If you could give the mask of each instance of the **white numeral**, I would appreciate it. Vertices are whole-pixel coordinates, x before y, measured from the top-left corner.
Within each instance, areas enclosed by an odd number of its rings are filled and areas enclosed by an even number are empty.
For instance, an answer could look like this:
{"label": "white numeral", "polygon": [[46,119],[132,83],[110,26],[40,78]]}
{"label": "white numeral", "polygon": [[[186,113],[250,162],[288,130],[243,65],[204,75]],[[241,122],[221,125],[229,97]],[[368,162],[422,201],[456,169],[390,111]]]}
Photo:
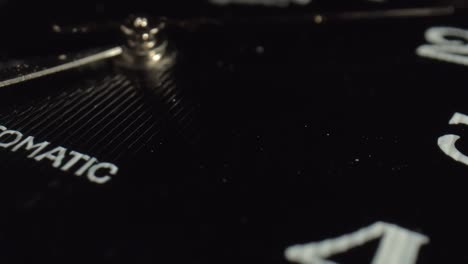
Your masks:
{"label": "white numeral", "polygon": [[302,245],[297,245],[287,248],[285,253],[286,257],[289,261],[303,264],[329,264],[336,263],[325,259],[334,255],[346,252],[354,248],[362,245],[375,239],[382,238],[378,249],[372,261],[372,264],[415,264],[421,246],[429,242],[429,239],[424,235],[407,230],[392,224],[378,222],[370,226],[359,230],[353,233],[336,238]]}
{"label": "white numeral", "polygon": [[[455,144],[461,137],[457,135],[449,134],[438,138],[438,145],[443,152],[447,155],[455,160],[464,164],[468,166],[468,157],[462,153],[456,148]],[[468,116],[460,113],[455,113],[451,119],[450,118],[449,124],[454,125],[463,124],[468,126]]]}
{"label": "white numeral", "polygon": [[468,31],[463,29],[448,27],[434,27],[429,29],[425,33],[425,38],[430,44],[423,45],[417,48],[416,53],[420,56],[457,64],[468,66]]}

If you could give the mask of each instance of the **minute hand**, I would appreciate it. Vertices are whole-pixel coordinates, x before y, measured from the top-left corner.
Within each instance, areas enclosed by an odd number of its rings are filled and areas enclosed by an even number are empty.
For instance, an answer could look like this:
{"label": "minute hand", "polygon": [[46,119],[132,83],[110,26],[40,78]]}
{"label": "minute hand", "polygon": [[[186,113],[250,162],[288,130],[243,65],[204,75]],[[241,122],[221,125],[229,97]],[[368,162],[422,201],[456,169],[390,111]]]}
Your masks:
{"label": "minute hand", "polygon": [[96,62],[115,57],[121,55],[124,50],[120,47],[115,47],[103,51],[97,52],[90,54],[79,56],[73,60],[52,66],[37,70],[32,69],[30,72],[26,72],[7,79],[0,82],[0,88],[34,79],[68,70],[79,67]]}

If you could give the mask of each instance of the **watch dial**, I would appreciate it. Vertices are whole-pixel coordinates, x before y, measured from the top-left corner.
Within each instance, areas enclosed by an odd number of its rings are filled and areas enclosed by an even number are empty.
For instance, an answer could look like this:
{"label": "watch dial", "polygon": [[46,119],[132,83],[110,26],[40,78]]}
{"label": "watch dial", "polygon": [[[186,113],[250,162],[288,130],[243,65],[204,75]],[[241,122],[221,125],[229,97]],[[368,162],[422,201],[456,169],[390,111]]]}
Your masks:
{"label": "watch dial", "polygon": [[[5,36],[0,47],[0,263],[79,263],[99,261],[105,263],[376,263],[380,264],[461,263],[468,258],[463,246],[468,230],[464,210],[468,177],[468,138],[467,71],[468,20],[464,1],[332,1],[212,1],[207,1],[116,4],[111,2],[63,4],[0,1],[0,28]],[[144,12],[151,22],[158,21],[158,28],[148,36],[146,20],[136,15],[127,28],[125,17]]]}

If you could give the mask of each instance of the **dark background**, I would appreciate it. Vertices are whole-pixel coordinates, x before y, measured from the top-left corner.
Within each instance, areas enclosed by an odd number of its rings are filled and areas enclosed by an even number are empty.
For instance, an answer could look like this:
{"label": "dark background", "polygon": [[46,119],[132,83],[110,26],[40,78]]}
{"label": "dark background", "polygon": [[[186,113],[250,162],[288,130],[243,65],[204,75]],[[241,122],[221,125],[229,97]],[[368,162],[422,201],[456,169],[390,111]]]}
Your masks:
{"label": "dark background", "polygon": [[[283,252],[290,245],[326,239],[354,231],[377,221],[386,221],[427,235],[432,241],[420,251],[419,263],[466,262],[465,238],[467,233],[465,208],[468,168],[444,155],[437,146],[437,138],[450,132],[462,136],[459,149],[468,151],[464,126],[449,126],[448,122],[454,112],[467,113],[466,67],[417,57],[414,49],[425,43],[424,31],[433,26],[443,25],[466,28],[468,22],[462,8],[454,16],[337,21],[317,25],[309,22],[282,23],[286,17],[326,11],[380,9],[441,4],[427,1],[394,1],[388,4],[350,3],[317,1],[311,6],[285,8],[212,7],[205,3],[176,1],[147,3],[136,1],[124,4],[106,2],[28,3],[16,1],[3,3],[1,56],[4,60],[46,56],[122,42],[113,25],[128,13],[137,12],[167,16],[175,20],[208,17],[230,23],[210,23],[189,27],[174,23],[168,30],[170,42],[180,51],[176,68],[157,74],[135,73],[120,69],[109,62],[36,80],[0,91],[0,125],[118,164],[121,170],[109,184],[99,186],[69,174],[56,172],[47,164],[26,160],[26,154],[0,150],[0,262],[5,263],[78,263],[99,261],[105,263],[285,263]],[[52,24],[88,23],[97,25],[97,31],[86,34],[55,34],[49,30]],[[369,263],[378,244],[374,243],[337,257],[343,263]],[[269,17],[268,23],[258,23],[257,17]],[[239,16],[243,23],[234,23]]]}

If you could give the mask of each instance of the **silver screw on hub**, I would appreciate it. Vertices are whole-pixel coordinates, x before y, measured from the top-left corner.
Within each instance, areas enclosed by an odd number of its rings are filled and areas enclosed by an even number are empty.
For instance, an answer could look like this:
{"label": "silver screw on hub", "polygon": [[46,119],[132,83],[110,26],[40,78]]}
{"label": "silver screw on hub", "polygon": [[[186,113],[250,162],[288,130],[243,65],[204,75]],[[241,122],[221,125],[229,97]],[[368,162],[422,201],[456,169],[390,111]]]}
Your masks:
{"label": "silver screw on hub", "polygon": [[125,24],[121,25],[121,29],[127,40],[122,56],[121,61],[123,65],[130,68],[141,69],[151,68],[166,65],[168,61],[167,46],[167,41],[165,38],[164,33],[165,23],[161,20],[152,25],[146,17],[131,17]]}

